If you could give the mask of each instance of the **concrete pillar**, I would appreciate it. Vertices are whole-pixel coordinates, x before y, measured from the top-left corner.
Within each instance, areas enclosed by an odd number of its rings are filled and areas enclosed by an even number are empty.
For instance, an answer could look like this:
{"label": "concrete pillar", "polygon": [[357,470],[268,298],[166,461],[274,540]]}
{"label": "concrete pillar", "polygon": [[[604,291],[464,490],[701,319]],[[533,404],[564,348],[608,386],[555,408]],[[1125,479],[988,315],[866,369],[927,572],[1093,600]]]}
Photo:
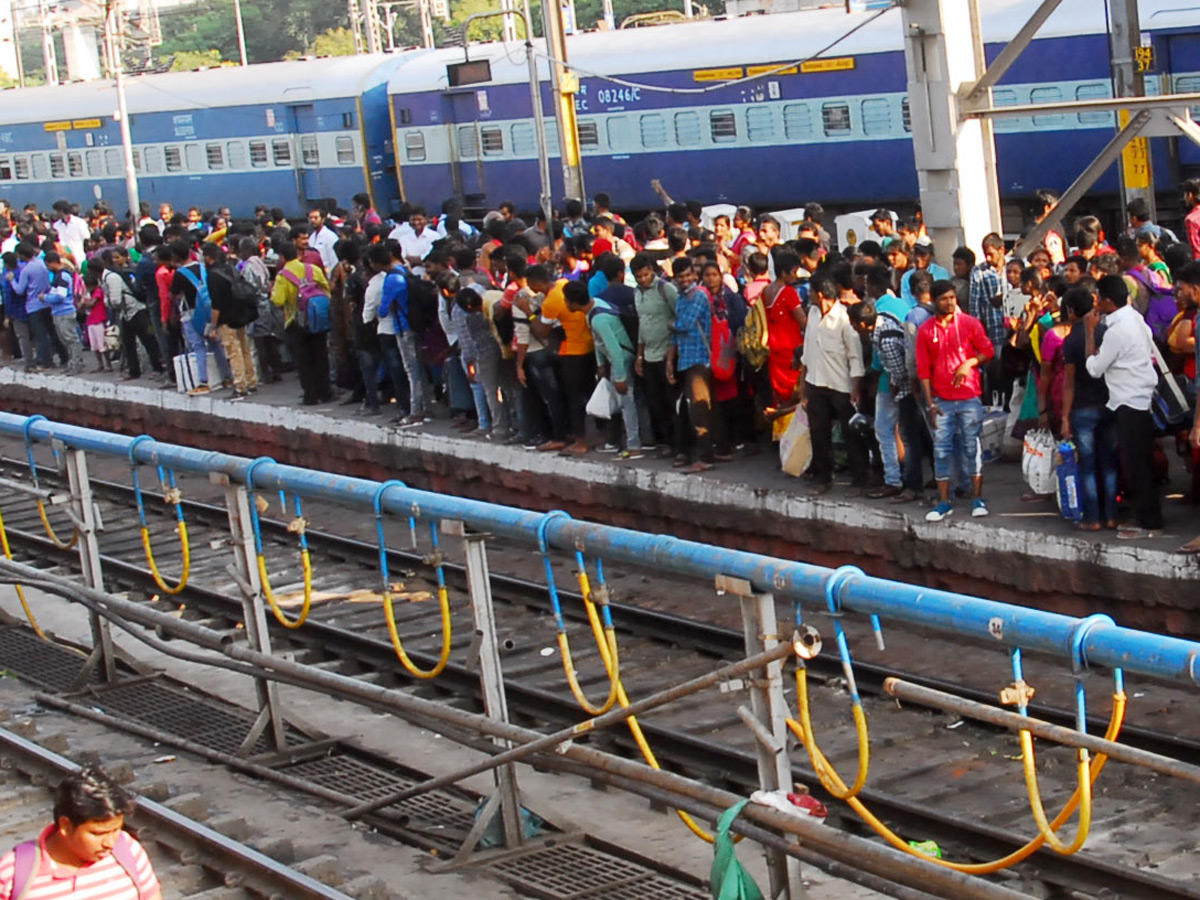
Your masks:
{"label": "concrete pillar", "polygon": [[987,233],[1000,229],[1001,219],[994,160],[994,146],[989,125],[981,120],[961,118],[959,94],[975,82],[985,69],[981,41],[972,25],[973,0],[908,0],[902,7],[912,137],[923,215],[941,264],[948,266],[954,247],[964,244],[979,252],[980,241]]}
{"label": "concrete pillar", "polygon": [[[1142,46],[1137,0],[1108,0],[1110,25],[1112,70],[1115,97],[1145,97],[1145,80],[1137,60],[1137,50]],[[1124,224],[1124,205],[1136,197],[1144,198],[1149,203],[1151,220],[1156,219],[1155,200],[1149,138],[1140,136],[1132,139],[1126,146],[1121,155],[1122,218]],[[1130,121],[1128,112],[1123,110],[1118,113],[1117,127],[1121,128]]]}
{"label": "concrete pillar", "polygon": [[17,41],[15,17],[12,0],[0,0],[0,72],[15,81],[20,81],[22,75],[17,56]]}

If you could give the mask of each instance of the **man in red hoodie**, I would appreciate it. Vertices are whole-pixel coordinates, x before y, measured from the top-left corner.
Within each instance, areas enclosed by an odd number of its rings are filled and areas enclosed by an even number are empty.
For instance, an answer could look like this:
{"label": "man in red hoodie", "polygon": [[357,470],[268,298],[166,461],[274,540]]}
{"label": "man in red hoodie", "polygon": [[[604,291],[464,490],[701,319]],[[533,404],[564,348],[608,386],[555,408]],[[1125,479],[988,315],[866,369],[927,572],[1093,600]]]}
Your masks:
{"label": "man in red hoodie", "polygon": [[982,417],[980,366],[993,357],[994,349],[980,321],[958,309],[957,293],[952,281],[938,280],[932,287],[935,315],[918,330],[916,345],[917,373],[922,385],[929,419],[934,433],[934,466],[940,502],[925,516],[927,521],[940,522],[954,511],[949,496],[949,483],[957,446],[959,474],[972,476],[974,492],[972,517],[988,516],[988,508],[982,496],[982,463],[980,445]]}

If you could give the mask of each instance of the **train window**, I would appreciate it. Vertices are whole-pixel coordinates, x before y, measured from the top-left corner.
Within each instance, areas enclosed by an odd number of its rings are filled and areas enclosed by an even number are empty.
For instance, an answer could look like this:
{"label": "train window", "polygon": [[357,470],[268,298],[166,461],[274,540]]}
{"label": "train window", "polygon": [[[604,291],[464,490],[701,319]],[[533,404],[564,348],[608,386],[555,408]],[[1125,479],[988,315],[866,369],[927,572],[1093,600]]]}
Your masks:
{"label": "train window", "polygon": [[67,155],[69,173],[71,177],[83,177],[83,161],[82,154],[78,152],[72,152]]}
{"label": "train window", "polygon": [[353,165],[356,160],[356,156],[353,138],[346,136],[338,136],[335,142],[337,163],[340,165]]}
{"label": "train window", "polygon": [[630,134],[630,118],[621,114],[607,117],[605,124],[609,150],[619,151],[631,149],[632,142]]}
{"label": "train window", "polygon": [[5,158],[6,159],[0,159],[0,181],[8,181],[13,179],[12,163],[9,159]]}
{"label": "train window", "polygon": [[115,148],[111,148],[104,151],[105,163],[106,171],[108,175],[113,177],[120,176],[124,173],[124,164],[122,150]]}
{"label": "train window", "polygon": [[219,143],[208,143],[205,148],[205,152],[207,161],[207,166],[209,170],[217,170],[224,169],[225,163],[223,149]]}
{"label": "train window", "polygon": [[773,108],[764,104],[746,107],[747,136],[751,142],[768,142],[775,139],[776,131]]}
{"label": "train window", "polygon": [[[1200,76],[1190,75],[1178,76],[1175,81],[1175,93],[1195,93],[1200,92]],[[1200,118],[1200,105],[1194,105],[1190,108],[1193,119]],[[1151,93],[1150,88],[1153,82],[1147,78],[1147,94]]]}
{"label": "train window", "polygon": [[132,159],[135,172],[140,174],[142,171],[142,163],[141,152],[135,148],[132,152]]}
{"label": "train window", "polygon": [[21,180],[27,180],[30,176],[30,172],[29,161],[27,157],[19,156],[14,158],[14,170],[16,179]]}
{"label": "train window", "polygon": [[51,178],[64,178],[66,173],[65,159],[62,154],[51,154],[49,158]]}
{"label": "train window", "polygon": [[246,145],[239,141],[229,141],[226,146],[226,151],[229,168],[234,169],[243,169],[247,167]]}
{"label": "train window", "polygon": [[426,151],[424,135],[420,132],[409,132],[405,134],[405,154],[408,161],[418,162],[426,160]]}
{"label": "train window", "polygon": [[303,166],[320,166],[320,157],[319,146],[315,135],[301,135],[301,157]]}
{"label": "train window", "polygon": [[144,148],[143,155],[145,165],[145,169],[148,174],[157,174],[163,172],[163,156],[161,148],[153,146],[148,146]]}
{"label": "train window", "polygon": [[407,125],[412,123],[412,112],[410,108],[399,108],[399,123],[403,125]]}
{"label": "train window", "polygon": [[184,158],[186,165],[187,171],[201,171],[205,168],[204,163],[204,155],[199,145],[194,143],[189,143],[184,145]]}
{"label": "train window", "polygon": [[272,155],[275,166],[290,166],[292,163],[292,150],[290,142],[287,138],[277,138],[272,141]]}
{"label": "train window", "polygon": [[710,125],[710,134],[713,141],[719,143],[732,142],[737,139],[737,127],[736,118],[733,112],[727,109],[712,110],[709,115]]}
{"label": "train window", "polygon": [[177,172],[182,171],[183,165],[181,148],[177,146],[166,146],[165,151],[166,172]]}
{"label": "train window", "polygon": [[459,159],[474,159],[478,156],[477,133],[475,125],[463,125],[458,127],[457,134],[458,154]]}
{"label": "train window", "polygon": [[680,146],[694,146],[700,144],[702,140],[702,134],[699,114],[693,111],[677,112],[674,117],[674,124],[676,143]]}
{"label": "train window", "polygon": [[[1077,86],[1075,93],[1076,100],[1105,99],[1111,96],[1109,82],[1098,82]],[[1104,110],[1084,112],[1076,114],[1080,125],[1092,125],[1107,126],[1112,123],[1112,113]]]}
{"label": "train window", "polygon": [[100,152],[99,150],[87,150],[85,157],[87,174],[92,177],[102,175],[102,166]]}
{"label": "train window", "polygon": [[353,112],[342,112],[342,122],[343,128],[350,129],[355,128],[355,117]]}
{"label": "train window", "polygon": [[495,156],[503,154],[504,150],[503,131],[499,126],[485,126],[480,129],[480,139],[484,156]]}
{"label": "train window", "polygon": [[852,129],[849,103],[841,102],[830,102],[822,105],[822,115],[823,129],[826,136],[848,135]]}
{"label": "train window", "polygon": [[[1049,103],[1056,103],[1062,101],[1062,91],[1056,86],[1036,87],[1030,93],[1030,104]],[[1059,113],[1050,113],[1046,114],[1033,116],[1033,123],[1035,127],[1057,127],[1065,124],[1065,116]]]}
{"label": "train window", "polygon": [[813,138],[813,127],[811,111],[806,104],[789,104],[784,106],[783,113],[785,139],[794,141],[807,140]]}
{"label": "train window", "polygon": [[[998,88],[993,90],[993,103],[995,107],[1018,105],[1018,98],[1015,90]],[[998,133],[1011,132],[1020,129],[1020,121],[1014,117],[1004,117],[1000,116],[993,119],[993,129]]]}
{"label": "train window", "polygon": [[905,132],[911,133],[912,127],[911,111],[909,98],[906,96],[902,98],[901,105],[902,126]]}
{"label": "train window", "polygon": [[597,123],[593,120],[582,120],[578,122],[578,130],[579,140],[581,147],[599,146],[599,136]]}
{"label": "train window", "polygon": [[651,149],[665,146],[667,142],[667,132],[665,118],[660,114],[644,114],[639,119],[641,144],[643,148]]}
{"label": "train window", "polygon": [[48,177],[48,166],[45,154],[31,154],[32,173],[33,179],[39,181],[45,181]]}
{"label": "train window", "polygon": [[268,166],[268,155],[266,142],[262,140],[249,141],[249,157],[251,166],[256,168]]}
{"label": "train window", "polygon": [[882,98],[871,98],[862,101],[860,109],[864,134],[868,136],[876,136],[888,134],[892,131],[890,102]]}
{"label": "train window", "polygon": [[530,123],[514,123],[510,129],[510,139],[513,154],[517,156],[526,156],[536,153],[536,144],[534,128]]}

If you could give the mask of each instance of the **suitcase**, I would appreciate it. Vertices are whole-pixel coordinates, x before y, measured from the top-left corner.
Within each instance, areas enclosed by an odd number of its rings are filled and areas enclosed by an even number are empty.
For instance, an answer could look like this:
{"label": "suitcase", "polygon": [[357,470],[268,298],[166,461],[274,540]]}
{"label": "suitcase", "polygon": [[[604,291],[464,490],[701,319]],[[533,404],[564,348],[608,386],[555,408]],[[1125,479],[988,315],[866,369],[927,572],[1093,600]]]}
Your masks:
{"label": "suitcase", "polygon": [[[194,353],[186,353],[174,357],[173,362],[176,379],[176,388],[179,393],[185,393],[194,388],[199,384],[196,368],[196,359]],[[208,370],[210,387],[215,376],[219,387],[220,383],[220,376],[215,353],[210,351],[208,355]]]}

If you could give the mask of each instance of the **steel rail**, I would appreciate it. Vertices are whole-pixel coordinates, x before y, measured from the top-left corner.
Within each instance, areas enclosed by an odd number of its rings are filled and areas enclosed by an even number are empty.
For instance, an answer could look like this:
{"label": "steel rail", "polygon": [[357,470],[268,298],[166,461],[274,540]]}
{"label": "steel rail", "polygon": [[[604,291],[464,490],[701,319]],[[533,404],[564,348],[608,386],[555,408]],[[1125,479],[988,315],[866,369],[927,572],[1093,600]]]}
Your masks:
{"label": "steel rail", "polygon": [[[137,799],[137,814],[140,819],[148,820],[157,831],[157,839],[178,848],[191,846],[200,849],[205,866],[213,869],[242,876],[239,886],[268,898],[286,897],[290,900],[354,900],[347,895],[287,866],[208,827],[144,797]],[[5,754],[20,757],[25,765],[34,766],[43,773],[61,777],[78,770],[77,764],[7,730],[0,728],[0,746]]]}

